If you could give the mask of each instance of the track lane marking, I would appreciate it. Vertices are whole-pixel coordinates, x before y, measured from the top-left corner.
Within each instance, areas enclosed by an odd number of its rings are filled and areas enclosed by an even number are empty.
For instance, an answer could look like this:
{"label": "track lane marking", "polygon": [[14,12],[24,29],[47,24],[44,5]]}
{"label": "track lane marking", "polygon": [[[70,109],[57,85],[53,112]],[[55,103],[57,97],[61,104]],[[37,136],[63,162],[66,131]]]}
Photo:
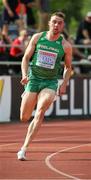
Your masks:
{"label": "track lane marking", "polygon": [[50,162],[51,158],[56,155],[62,152],[66,152],[70,150],[82,147],[87,146],[89,146],[90,145],[91,147],[91,143],[86,143],[88,144],[84,144],[80,145],[67,148],[57,151],[54,153],[52,153],[46,157],[45,162],[45,163],[47,166],[49,168],[53,171],[68,178],[70,178],[76,180],[82,180],[77,177],[70,175],[59,170],[54,167]]}

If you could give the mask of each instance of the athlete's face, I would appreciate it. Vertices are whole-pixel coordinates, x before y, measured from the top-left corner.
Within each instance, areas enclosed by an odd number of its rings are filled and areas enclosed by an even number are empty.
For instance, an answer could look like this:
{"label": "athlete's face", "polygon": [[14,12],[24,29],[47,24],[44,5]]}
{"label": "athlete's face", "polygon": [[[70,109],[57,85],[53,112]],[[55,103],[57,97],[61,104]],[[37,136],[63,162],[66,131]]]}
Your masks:
{"label": "athlete's face", "polygon": [[62,18],[58,16],[52,16],[49,22],[49,30],[53,32],[53,34],[58,34],[62,32],[64,27],[64,22],[63,18]]}

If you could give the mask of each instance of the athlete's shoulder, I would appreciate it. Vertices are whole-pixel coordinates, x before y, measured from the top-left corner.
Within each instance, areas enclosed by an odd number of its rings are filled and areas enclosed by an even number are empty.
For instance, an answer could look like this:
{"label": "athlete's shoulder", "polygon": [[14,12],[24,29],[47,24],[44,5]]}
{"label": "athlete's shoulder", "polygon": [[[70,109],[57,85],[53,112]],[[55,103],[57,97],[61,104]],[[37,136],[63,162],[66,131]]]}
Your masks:
{"label": "athlete's shoulder", "polygon": [[31,37],[36,38],[40,38],[42,36],[43,32],[39,32],[39,33],[32,34],[34,35]]}
{"label": "athlete's shoulder", "polygon": [[62,44],[65,48],[66,47],[72,48],[72,46],[70,42],[63,37]]}
{"label": "athlete's shoulder", "polygon": [[65,52],[68,51],[72,51],[72,47],[71,43],[64,38],[63,37],[62,44]]}
{"label": "athlete's shoulder", "polygon": [[36,44],[37,42],[41,36],[42,36],[43,32],[41,32],[33,34],[32,38],[30,39],[33,40]]}
{"label": "athlete's shoulder", "polygon": [[62,43],[64,51],[66,54],[70,54],[71,53],[72,55],[72,47],[71,43],[64,38],[63,37]]}

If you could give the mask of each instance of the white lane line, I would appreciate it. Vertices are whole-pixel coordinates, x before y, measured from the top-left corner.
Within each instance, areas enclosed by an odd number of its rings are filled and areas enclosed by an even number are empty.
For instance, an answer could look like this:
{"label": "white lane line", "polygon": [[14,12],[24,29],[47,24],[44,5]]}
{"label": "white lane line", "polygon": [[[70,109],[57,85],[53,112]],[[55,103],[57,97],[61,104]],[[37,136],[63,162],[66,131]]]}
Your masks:
{"label": "white lane line", "polygon": [[[42,138],[33,140],[32,142],[40,142],[41,144],[41,141],[45,141],[43,142],[47,141],[50,142],[48,141],[53,141],[54,143],[54,140],[58,141],[56,140],[60,141],[65,139],[63,138],[66,138],[66,140],[70,140],[70,137],[72,141],[72,138],[77,138],[78,136],[73,135],[75,136],[71,136],[67,137],[69,136],[59,137],[54,137],[50,138],[52,137],[48,138]],[[22,141],[22,139],[17,139],[17,141],[16,139],[17,143],[15,142],[9,143],[0,144],[0,149],[2,147],[15,145],[18,144],[20,144]]]}
{"label": "white lane line", "polygon": [[[52,170],[59,174],[60,174],[67,177],[68,178],[70,178],[76,180],[82,180],[74,176],[72,176],[61,171],[52,166],[50,162],[51,158],[56,155],[62,152],[64,152],[68,151],[72,149],[81,148],[79,147],[87,146],[91,145],[90,143],[86,143],[88,144],[83,144],[78,146],[74,146],[69,148],[63,147],[61,148],[66,148],[61,150],[60,150],[47,156],[45,160],[46,165]],[[6,144],[1,144],[0,146],[1,148],[6,146],[10,146],[15,145],[20,143],[8,143]],[[55,138],[48,138],[50,139],[46,138],[48,139],[41,139],[41,140],[39,139],[34,141],[38,141],[38,142],[42,140],[48,140],[51,139],[51,140]]]}
{"label": "white lane line", "polygon": [[49,168],[53,171],[68,178],[70,178],[76,180],[82,180],[77,177],[70,175],[59,170],[54,167],[50,162],[51,159],[56,155],[62,152],[66,152],[70,150],[82,147],[87,146],[89,146],[90,145],[91,147],[91,143],[87,143],[89,144],[84,144],[80,145],[67,148],[63,149],[51,154],[46,157],[45,162],[48,167]]}
{"label": "white lane line", "polygon": [[[30,179],[32,180],[60,180],[59,178],[55,179],[53,178],[49,179],[51,178],[44,179],[46,178],[41,179],[37,178],[37,179]],[[29,178],[27,179],[11,179],[14,180],[30,180]],[[12,180],[10,179],[0,179],[1,180]],[[64,180],[66,179],[61,179]]]}

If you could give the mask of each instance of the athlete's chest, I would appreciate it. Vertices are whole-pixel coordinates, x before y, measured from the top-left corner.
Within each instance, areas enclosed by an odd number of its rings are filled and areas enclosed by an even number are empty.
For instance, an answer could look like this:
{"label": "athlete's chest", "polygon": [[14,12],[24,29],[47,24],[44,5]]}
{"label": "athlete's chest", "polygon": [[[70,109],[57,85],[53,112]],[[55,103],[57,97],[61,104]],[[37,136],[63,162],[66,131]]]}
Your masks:
{"label": "athlete's chest", "polygon": [[38,43],[36,47],[37,50],[42,50],[52,52],[57,53],[57,54],[61,52],[62,50],[63,49],[61,44],[60,41],[48,41],[47,39],[43,38],[41,38],[41,39]]}

